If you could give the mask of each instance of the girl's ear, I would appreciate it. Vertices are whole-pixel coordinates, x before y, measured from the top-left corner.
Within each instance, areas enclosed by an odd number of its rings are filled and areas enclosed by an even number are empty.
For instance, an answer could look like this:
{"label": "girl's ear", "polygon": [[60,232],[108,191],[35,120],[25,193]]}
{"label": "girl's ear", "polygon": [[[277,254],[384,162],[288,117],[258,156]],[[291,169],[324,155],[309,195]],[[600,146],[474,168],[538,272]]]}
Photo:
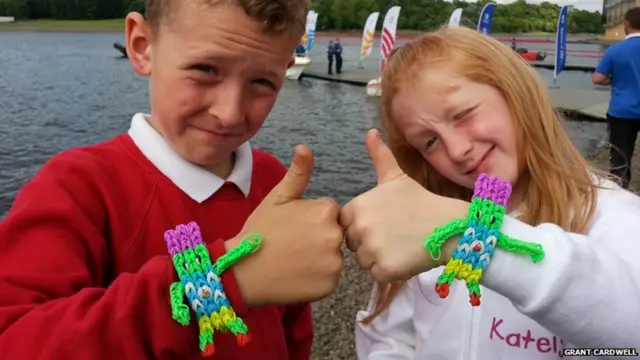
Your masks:
{"label": "girl's ear", "polygon": [[287,65],[287,69],[291,68],[295,63],[295,58],[292,58]]}

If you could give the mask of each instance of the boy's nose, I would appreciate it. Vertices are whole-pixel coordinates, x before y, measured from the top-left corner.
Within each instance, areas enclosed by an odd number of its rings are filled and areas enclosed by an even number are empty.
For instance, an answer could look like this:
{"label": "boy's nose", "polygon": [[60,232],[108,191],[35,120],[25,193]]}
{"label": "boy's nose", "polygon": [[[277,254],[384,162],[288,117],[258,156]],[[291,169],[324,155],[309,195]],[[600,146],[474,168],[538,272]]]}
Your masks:
{"label": "boy's nose", "polygon": [[209,109],[209,113],[218,119],[221,125],[225,127],[232,127],[236,126],[240,123],[244,122],[244,112],[242,111],[243,93],[240,86],[227,86],[216,91],[213,101]]}

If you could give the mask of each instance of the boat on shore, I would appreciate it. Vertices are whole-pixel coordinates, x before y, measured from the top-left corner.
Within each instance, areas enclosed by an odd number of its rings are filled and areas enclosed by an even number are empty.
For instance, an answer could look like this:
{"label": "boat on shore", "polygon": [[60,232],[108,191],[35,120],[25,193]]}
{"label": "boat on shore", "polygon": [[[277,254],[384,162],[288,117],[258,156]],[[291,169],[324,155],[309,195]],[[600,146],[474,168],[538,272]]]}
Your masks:
{"label": "boat on shore", "polygon": [[546,52],[541,50],[537,52],[531,52],[527,50],[529,49],[523,48],[518,48],[514,50],[520,57],[529,62],[538,61],[542,61],[547,57]]}
{"label": "boat on shore", "polygon": [[378,97],[382,95],[381,82],[381,77],[372,80],[367,83],[366,90],[366,95],[372,97]]}
{"label": "boat on shore", "polygon": [[123,45],[117,42],[114,42],[113,47],[119,51],[122,55],[122,57],[127,58],[128,58],[127,52],[126,50],[126,46]]}
{"label": "boat on shore", "polygon": [[291,80],[298,80],[305,68],[311,64],[311,60],[306,56],[303,57],[295,56],[295,61],[293,65],[286,71],[286,79]]}

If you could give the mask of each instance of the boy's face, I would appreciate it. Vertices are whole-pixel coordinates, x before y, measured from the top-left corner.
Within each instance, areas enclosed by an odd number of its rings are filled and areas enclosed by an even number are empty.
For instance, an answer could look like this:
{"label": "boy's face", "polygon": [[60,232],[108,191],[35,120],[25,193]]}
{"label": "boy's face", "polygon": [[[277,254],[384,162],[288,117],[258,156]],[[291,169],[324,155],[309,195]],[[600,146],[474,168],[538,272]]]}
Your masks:
{"label": "boy's face", "polygon": [[219,167],[227,167],[233,151],[258,131],[274,105],[278,93],[283,84],[287,66],[299,40],[287,35],[267,35],[260,32],[259,23],[249,17],[239,8],[228,6],[205,7],[192,0],[175,2],[175,9],[168,19],[163,19],[158,30],[152,34],[147,23],[137,14],[131,14],[127,20],[127,46],[132,63],[138,74],[150,76],[150,90],[152,117],[151,124],[159,131],[178,153],[188,160],[215,172]]}

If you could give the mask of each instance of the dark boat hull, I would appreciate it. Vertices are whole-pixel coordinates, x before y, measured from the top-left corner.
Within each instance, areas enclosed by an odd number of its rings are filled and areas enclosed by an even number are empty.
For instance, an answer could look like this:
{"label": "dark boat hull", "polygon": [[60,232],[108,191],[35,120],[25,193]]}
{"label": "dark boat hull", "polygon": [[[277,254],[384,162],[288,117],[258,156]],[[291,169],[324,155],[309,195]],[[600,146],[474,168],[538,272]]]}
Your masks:
{"label": "dark boat hull", "polygon": [[122,55],[122,57],[126,58],[128,57],[126,49],[126,47],[117,42],[116,41],[113,45],[113,47],[119,51]]}

